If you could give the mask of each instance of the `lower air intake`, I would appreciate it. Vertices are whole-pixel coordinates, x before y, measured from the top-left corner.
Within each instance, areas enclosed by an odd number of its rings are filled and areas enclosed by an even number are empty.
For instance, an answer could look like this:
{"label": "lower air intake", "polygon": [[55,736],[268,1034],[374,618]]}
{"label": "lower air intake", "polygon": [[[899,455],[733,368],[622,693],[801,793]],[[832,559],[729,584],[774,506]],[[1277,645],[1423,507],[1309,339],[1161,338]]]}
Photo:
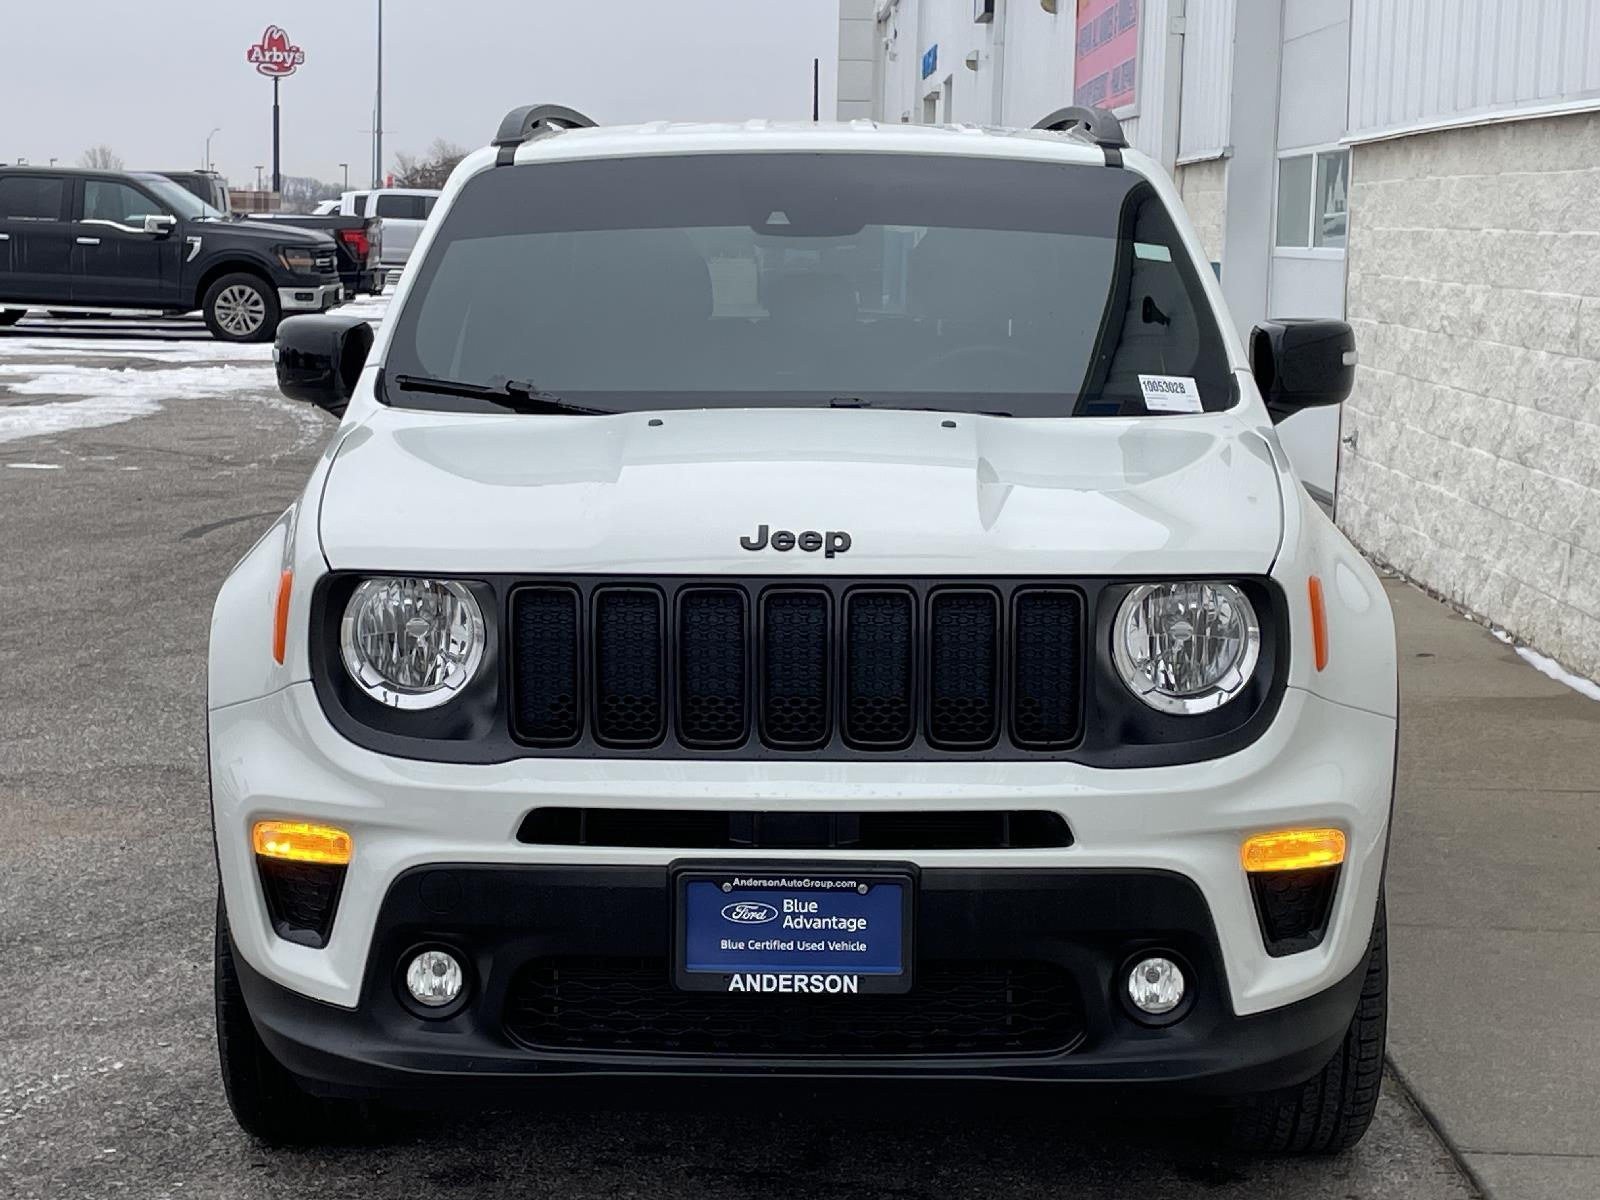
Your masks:
{"label": "lower air intake", "polygon": [[676,991],[664,958],[562,958],[530,962],[512,981],[506,1013],[507,1030],[518,1042],[539,1049],[674,1054],[712,1054],[785,1057],[981,1056],[1065,1052],[1083,1037],[1082,1011],[1067,973],[1054,965],[1029,962],[936,962],[919,964],[913,991],[895,995],[856,995],[840,1000]]}

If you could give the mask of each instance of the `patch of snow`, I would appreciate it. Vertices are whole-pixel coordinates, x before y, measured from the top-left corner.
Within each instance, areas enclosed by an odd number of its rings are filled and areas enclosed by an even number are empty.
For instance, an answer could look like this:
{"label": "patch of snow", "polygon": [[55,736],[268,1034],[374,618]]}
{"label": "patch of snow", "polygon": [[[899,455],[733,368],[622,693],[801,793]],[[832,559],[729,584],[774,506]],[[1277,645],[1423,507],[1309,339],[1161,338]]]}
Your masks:
{"label": "patch of snow", "polygon": [[0,363],[0,383],[16,395],[78,395],[86,399],[27,405],[0,405],[0,443],[116,424],[160,411],[163,401],[203,399],[244,391],[270,393],[276,385],[272,368],[225,365],[145,371],[128,368],[84,367],[67,364],[26,365]]}
{"label": "patch of snow", "polygon": [[1549,678],[1593,700],[1600,701],[1600,684],[1570,672],[1555,660],[1528,647],[1516,645],[1511,635],[1504,630],[1490,627],[1491,634],[1502,642],[1512,646],[1517,654],[1532,667]]}
{"label": "patch of snow", "polygon": [[35,470],[58,470],[62,469],[62,464],[16,462],[18,463],[7,463],[6,466],[10,469]]}

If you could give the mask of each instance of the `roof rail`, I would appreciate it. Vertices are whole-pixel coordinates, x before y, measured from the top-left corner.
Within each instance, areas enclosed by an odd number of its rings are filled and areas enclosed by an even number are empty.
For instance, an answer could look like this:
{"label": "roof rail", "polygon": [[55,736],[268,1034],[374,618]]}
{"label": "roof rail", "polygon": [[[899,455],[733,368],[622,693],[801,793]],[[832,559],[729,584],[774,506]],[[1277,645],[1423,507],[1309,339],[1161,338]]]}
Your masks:
{"label": "roof rail", "polygon": [[1121,166],[1121,151],[1129,146],[1120,121],[1112,112],[1103,108],[1082,106],[1069,106],[1054,111],[1037,123],[1033,129],[1064,133],[1073,133],[1102,148],[1105,153],[1107,165]]}
{"label": "roof rail", "polygon": [[492,143],[498,150],[496,165],[507,165],[513,161],[517,147],[541,134],[577,128],[595,127],[596,121],[567,106],[545,104],[520,106],[509,111],[503,119]]}

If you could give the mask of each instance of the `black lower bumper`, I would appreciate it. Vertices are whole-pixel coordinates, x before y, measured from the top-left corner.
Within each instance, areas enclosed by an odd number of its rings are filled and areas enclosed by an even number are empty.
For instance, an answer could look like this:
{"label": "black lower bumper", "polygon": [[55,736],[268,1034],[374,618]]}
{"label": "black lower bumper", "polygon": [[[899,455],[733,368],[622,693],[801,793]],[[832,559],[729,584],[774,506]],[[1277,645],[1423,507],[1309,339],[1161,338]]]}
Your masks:
{"label": "black lower bumper", "polygon": [[[996,963],[1028,964],[1064,982],[1056,993],[1071,1019],[1044,1024],[1060,1033],[1055,1045],[1017,1040],[1015,1050],[979,1036],[928,1054],[907,1041],[787,1042],[755,1052],[735,1035],[719,1053],[708,1026],[741,1033],[742,1005],[771,998],[698,994],[711,1008],[677,1008],[667,979],[672,924],[666,868],[475,866],[418,868],[397,880],[382,906],[357,1010],[323,1005],[272,983],[239,960],[239,972],[250,1012],[270,1051],[313,1091],[345,1095],[529,1086],[542,1078],[645,1075],[840,1078],[950,1078],[1173,1085],[1219,1093],[1260,1091],[1309,1079],[1336,1051],[1355,1009],[1361,985],[1360,970],[1315,997],[1266,1013],[1241,1018],[1231,1011],[1211,916],[1197,887],[1179,875],[1140,871],[923,869],[918,882],[915,953],[919,980],[977,977]],[[542,1044],[515,1015],[528,1006],[528,975],[545,963],[628,963],[624,984],[648,1024],[659,1010],[680,1023],[676,1030],[636,1023],[618,1038],[614,1011],[563,1013],[563,1038]],[[401,962],[422,944],[450,946],[470,966],[466,1005],[443,1019],[424,1019],[402,1002],[398,988]],[[1191,983],[1181,1018],[1157,1028],[1139,1021],[1123,999],[1125,972],[1132,958],[1155,950],[1178,958]],[[809,1006],[904,1002],[927,1021],[927,996],[815,997],[797,1001]],[[584,981],[560,1003],[598,988]],[[852,1026],[832,1009],[829,1030]],[[782,1029],[781,1013],[765,1012],[766,1025]]]}

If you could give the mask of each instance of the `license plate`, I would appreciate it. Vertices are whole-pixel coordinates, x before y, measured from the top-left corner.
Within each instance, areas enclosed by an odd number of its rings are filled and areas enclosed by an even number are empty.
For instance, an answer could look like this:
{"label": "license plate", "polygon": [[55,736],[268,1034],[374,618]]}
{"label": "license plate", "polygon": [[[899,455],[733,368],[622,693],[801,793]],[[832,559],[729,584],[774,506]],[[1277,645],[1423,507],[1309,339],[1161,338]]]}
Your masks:
{"label": "license plate", "polygon": [[829,997],[908,991],[912,982],[912,908],[915,884],[910,870],[794,869],[783,865],[729,869],[682,869],[675,873],[674,981],[680,989],[746,994]]}

